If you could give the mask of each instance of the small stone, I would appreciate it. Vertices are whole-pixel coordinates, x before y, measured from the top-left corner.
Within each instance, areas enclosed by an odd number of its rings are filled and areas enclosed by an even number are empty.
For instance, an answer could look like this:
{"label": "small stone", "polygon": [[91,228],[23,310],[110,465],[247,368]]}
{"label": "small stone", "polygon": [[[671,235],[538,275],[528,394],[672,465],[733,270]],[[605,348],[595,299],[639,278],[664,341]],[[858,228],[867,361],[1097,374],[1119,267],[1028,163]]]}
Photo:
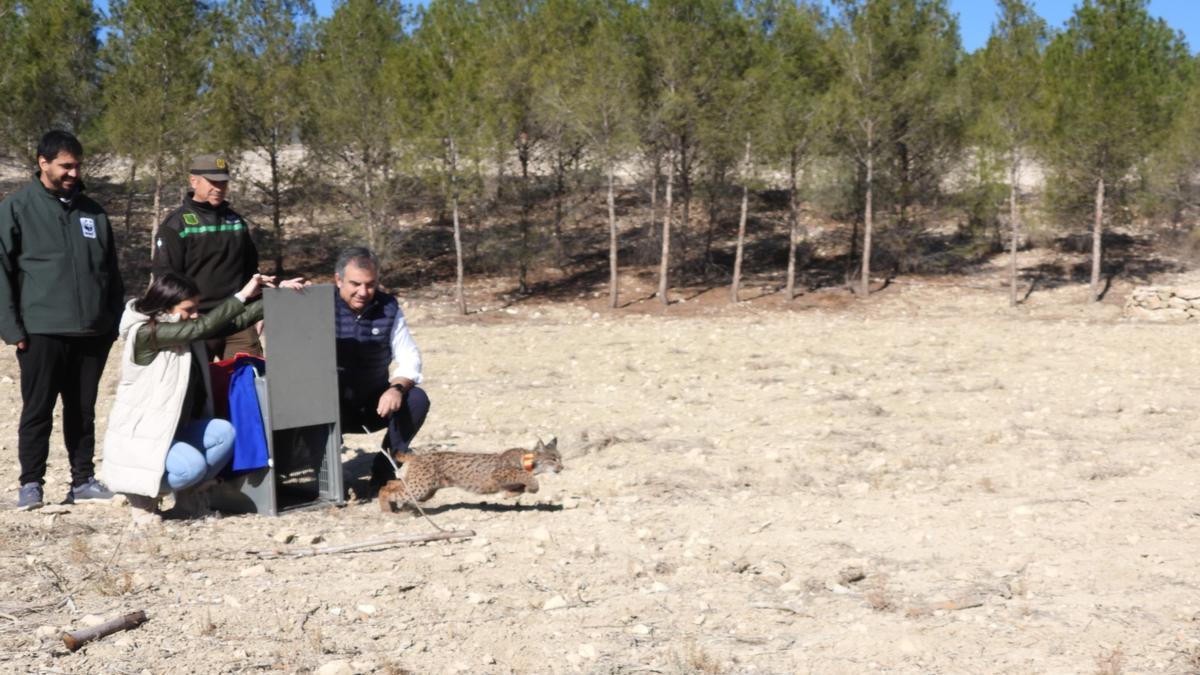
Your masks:
{"label": "small stone", "polygon": [[323,535],[305,535],[303,536],[298,536],[295,540],[302,545],[314,545],[324,541]]}
{"label": "small stone", "polygon": [[547,611],[565,608],[568,606],[567,600],[560,594],[552,597],[545,601],[542,607],[542,609]]}
{"label": "small stone", "polygon": [[354,671],[348,661],[344,660],[336,660],[324,664],[315,671],[315,675],[354,675]]}
{"label": "small stone", "polygon": [[579,656],[585,659],[593,660],[597,658],[598,652],[595,646],[589,643],[585,643],[578,647],[578,652]]}
{"label": "small stone", "polygon": [[241,577],[247,577],[263,575],[267,572],[265,565],[260,564],[241,569],[239,573]]}
{"label": "small stone", "polygon": [[642,540],[652,537],[653,533],[650,529],[646,528],[638,528],[635,533],[638,539]]}
{"label": "small stone", "polygon": [[273,535],[272,540],[277,543],[284,544],[289,544],[293,542],[296,537],[295,533],[286,531],[280,531]]}
{"label": "small stone", "polygon": [[6,385],[14,383],[14,379],[8,376],[0,377],[0,384],[4,384]]}
{"label": "small stone", "polygon": [[575,498],[571,497],[564,497],[562,501],[562,506],[564,510],[571,510],[579,508],[579,500]]}
{"label": "small stone", "polygon": [[492,655],[488,654],[484,654],[480,659],[481,665],[492,665],[496,663],[496,659]]}
{"label": "small stone", "polygon": [[780,586],[778,590],[785,592],[795,592],[804,590],[806,586],[804,581],[797,577],[794,577]]}
{"label": "small stone", "polygon": [[488,602],[489,598],[483,594],[474,592],[467,595],[467,602],[474,605],[485,604]]}
{"label": "small stone", "polygon": [[58,627],[49,625],[44,625],[37,628],[34,635],[39,639],[43,639],[59,637],[63,631],[61,631]]}
{"label": "small stone", "polygon": [[485,537],[478,537],[471,540],[471,545],[478,548],[482,548],[486,547],[490,545],[490,540]]}
{"label": "small stone", "polygon": [[241,602],[235,597],[230,595],[225,595],[222,600],[224,604],[230,607],[235,608],[241,608],[242,606]]}
{"label": "small stone", "polygon": [[489,561],[486,553],[476,551],[468,553],[463,556],[463,562],[467,564],[483,564]]}
{"label": "small stone", "polygon": [[357,611],[367,616],[373,615],[377,612],[377,608],[372,604],[360,604],[356,606]]}
{"label": "small stone", "polygon": [[699,626],[705,623],[706,619],[706,615],[701,614],[696,616],[693,620],[693,624]]}
{"label": "small stone", "polygon": [[644,636],[650,635],[652,631],[652,628],[644,624],[637,624],[630,628],[630,632],[635,635]]}
{"label": "small stone", "polygon": [[851,566],[843,569],[839,574],[838,579],[841,584],[849,584],[858,582],[866,578],[866,576],[862,569],[856,566]]}
{"label": "small stone", "polygon": [[670,591],[670,588],[665,584],[661,582],[656,582],[651,586],[650,591],[652,593],[665,593]]}

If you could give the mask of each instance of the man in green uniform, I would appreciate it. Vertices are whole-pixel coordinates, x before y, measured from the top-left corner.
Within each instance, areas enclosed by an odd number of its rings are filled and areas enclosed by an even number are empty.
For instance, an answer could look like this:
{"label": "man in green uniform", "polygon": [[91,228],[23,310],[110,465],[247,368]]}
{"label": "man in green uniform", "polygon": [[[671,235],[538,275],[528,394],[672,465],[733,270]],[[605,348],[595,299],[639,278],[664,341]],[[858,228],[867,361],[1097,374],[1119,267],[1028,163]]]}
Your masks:
{"label": "man in green uniform", "polygon": [[[201,292],[199,307],[201,313],[205,313],[240,289],[258,271],[258,253],[244,218],[229,207],[226,200],[230,178],[228,161],[220,155],[207,154],[196,157],[191,163],[189,180],[190,188],[181,206],[169,213],[158,229],[153,259],[153,272],[157,275],[171,270],[195,281]],[[209,341],[208,350],[215,358],[228,358],[239,352],[261,355],[262,349],[256,328],[251,327],[224,339]]]}
{"label": "man in green uniform", "polygon": [[37,150],[38,170],[29,184],[0,202],[0,335],[7,344],[16,346],[21,382],[22,406],[18,431],[18,452],[21,468],[18,508],[24,511],[42,506],[54,406],[61,395],[63,436],[71,466],[72,486],[66,498],[69,503],[110,499],[114,495],[94,478],[95,408],[99,381],[116,332],[125,297],[113,234],[105,210],[83,193],[81,170],[83,151],[80,142],[70,133],[55,130],[42,137]]}

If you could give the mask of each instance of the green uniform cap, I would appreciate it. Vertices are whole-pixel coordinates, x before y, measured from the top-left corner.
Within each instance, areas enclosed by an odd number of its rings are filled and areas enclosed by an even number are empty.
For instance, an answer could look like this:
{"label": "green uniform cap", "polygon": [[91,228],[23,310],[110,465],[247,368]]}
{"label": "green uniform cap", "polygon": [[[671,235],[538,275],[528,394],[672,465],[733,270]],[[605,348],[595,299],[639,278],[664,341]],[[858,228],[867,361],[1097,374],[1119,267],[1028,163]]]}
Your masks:
{"label": "green uniform cap", "polygon": [[221,182],[230,180],[229,169],[228,163],[222,156],[213,154],[206,154],[195,157],[192,162],[189,169],[190,174],[201,176],[211,181]]}

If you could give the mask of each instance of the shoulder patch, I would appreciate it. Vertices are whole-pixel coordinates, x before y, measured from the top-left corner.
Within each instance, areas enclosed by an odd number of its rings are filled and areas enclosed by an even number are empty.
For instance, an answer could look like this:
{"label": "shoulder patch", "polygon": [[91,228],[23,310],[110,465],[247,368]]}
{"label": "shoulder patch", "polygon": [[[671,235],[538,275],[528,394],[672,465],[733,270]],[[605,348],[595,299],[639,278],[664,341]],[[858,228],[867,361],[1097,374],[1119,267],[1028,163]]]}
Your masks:
{"label": "shoulder patch", "polygon": [[190,212],[186,212],[182,214],[182,218],[185,224],[190,225],[195,225],[199,224],[198,216],[194,213]]}

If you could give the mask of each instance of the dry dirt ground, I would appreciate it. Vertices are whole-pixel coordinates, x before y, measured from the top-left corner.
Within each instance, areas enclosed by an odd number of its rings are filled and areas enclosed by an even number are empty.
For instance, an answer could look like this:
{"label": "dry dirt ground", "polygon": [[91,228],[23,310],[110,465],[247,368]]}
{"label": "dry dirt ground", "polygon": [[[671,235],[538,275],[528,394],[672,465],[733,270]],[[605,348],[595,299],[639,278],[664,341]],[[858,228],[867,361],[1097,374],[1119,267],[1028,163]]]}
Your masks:
{"label": "dry dirt ground", "polygon": [[[447,297],[430,294],[405,300],[422,351],[433,410],[416,447],[495,451],[557,435],[567,468],[517,503],[447,489],[432,500],[431,516],[443,527],[475,530],[473,539],[304,558],[262,558],[249,551],[293,550],[316,536],[326,545],[350,544],[388,534],[432,532],[430,523],[405,515],[383,516],[373,501],[265,517],[171,520],[148,532],[130,531],[121,504],[15,511],[17,370],[11,353],[0,356],[0,403],[10,411],[0,423],[0,538],[0,671],[64,673],[304,672],[341,673],[793,673],[1060,673],[1193,672],[1200,668],[1200,591],[1195,544],[1200,518],[1196,326],[1138,324],[1121,319],[1118,288],[1103,305],[1084,307],[1078,285],[1037,294],[1011,311],[1002,292],[943,285],[896,284],[862,304],[833,291],[788,310],[767,299],[731,309],[693,299],[664,313],[647,302],[611,315],[589,298],[553,306],[511,305],[457,318]],[[68,653],[60,631],[140,608],[148,622]],[[361,495],[376,437],[347,437],[347,478]],[[66,492],[65,454],[56,431],[47,496],[57,502]],[[99,418],[107,415],[117,368],[115,358],[105,376]]]}

